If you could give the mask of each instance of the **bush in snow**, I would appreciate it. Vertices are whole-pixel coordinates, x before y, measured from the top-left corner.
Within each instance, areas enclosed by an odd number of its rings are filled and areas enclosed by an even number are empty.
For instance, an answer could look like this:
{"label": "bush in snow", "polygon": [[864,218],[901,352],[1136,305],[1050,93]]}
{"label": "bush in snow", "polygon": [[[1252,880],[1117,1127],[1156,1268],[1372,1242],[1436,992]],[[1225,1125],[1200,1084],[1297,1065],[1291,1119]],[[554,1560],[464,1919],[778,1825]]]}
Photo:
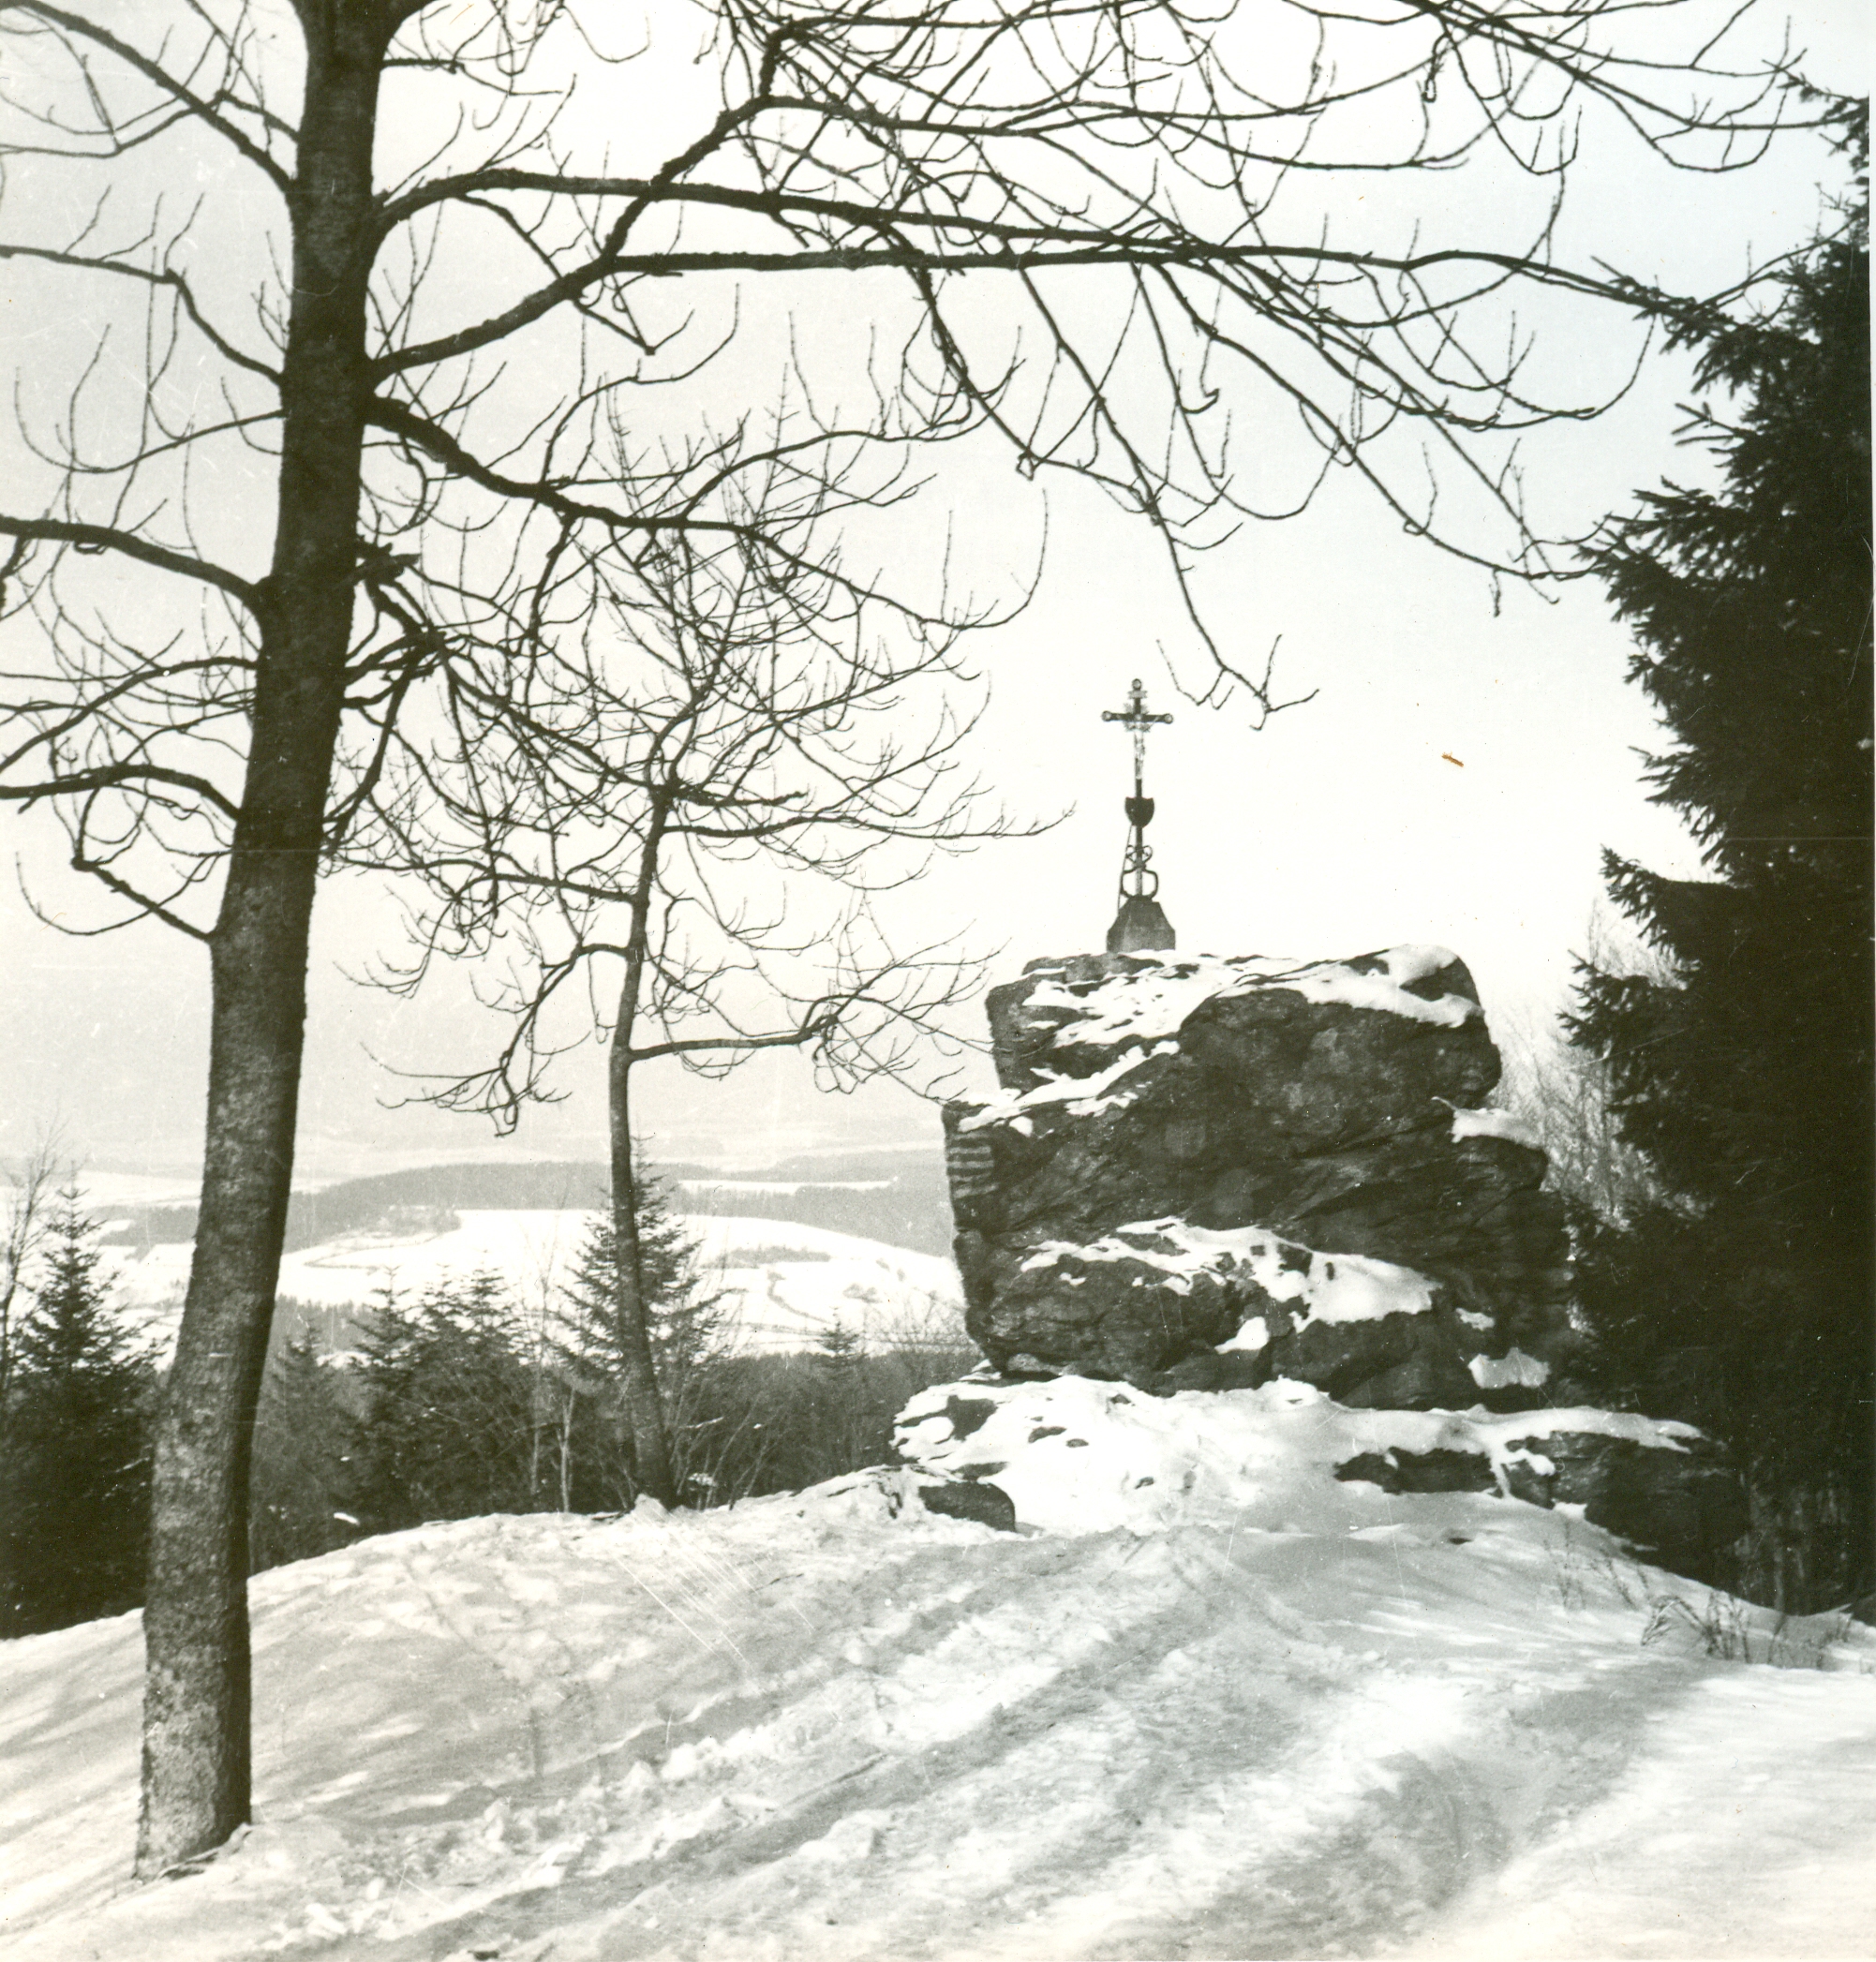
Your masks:
{"label": "bush in snow", "polygon": [[835,1324],[818,1352],[722,1357],[703,1375],[687,1449],[708,1483],[694,1483],[692,1494],[702,1505],[797,1489],[891,1460],[894,1419],[910,1398],[933,1384],[952,1380],[977,1359],[968,1345],[945,1348],[918,1339],[896,1340],[871,1351],[851,1332]]}

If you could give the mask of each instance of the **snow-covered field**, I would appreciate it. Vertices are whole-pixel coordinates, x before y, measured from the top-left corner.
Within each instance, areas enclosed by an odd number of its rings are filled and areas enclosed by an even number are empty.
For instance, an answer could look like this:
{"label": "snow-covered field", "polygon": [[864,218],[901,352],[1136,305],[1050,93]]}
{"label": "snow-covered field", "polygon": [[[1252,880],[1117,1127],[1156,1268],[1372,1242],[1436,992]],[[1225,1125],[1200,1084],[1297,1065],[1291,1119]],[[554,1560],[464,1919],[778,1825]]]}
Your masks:
{"label": "snow-covered field", "polygon": [[[683,1224],[700,1247],[699,1270],[708,1289],[724,1294],[739,1346],[752,1351],[809,1348],[834,1322],[876,1343],[906,1331],[955,1327],[962,1306],[956,1270],[948,1260],[814,1226],[767,1218],[685,1216]],[[367,1303],[389,1285],[408,1299],[448,1277],[491,1270],[505,1276],[526,1307],[554,1301],[570,1274],[594,1215],[585,1211],[464,1210],[449,1231],[421,1228],[354,1234],[284,1256],[279,1283],[281,1294],[325,1307]],[[115,1298],[156,1335],[171,1323],[186,1286],[191,1247],[178,1243],[155,1246],[140,1258],[113,1249]]]}
{"label": "snow-covered field", "polygon": [[[1047,1386],[1060,1432],[1032,1437],[1022,1513],[1057,1522],[1011,1534],[923,1511],[915,1471],[878,1472],[705,1515],[476,1519],[370,1540],[255,1582],[257,1824],[201,1876],[133,1893],[124,1883],[133,1828],[139,1648],[134,1616],[0,1646],[0,1943],[10,1962],[228,1962],[276,1953],[409,1961],[606,1962],[633,1957],[889,1962],[1195,1956],[1870,1956],[1876,1943],[1876,1635],[1836,1618],[1788,1625],[1632,1563],[1594,1528],[1511,1501],[1469,1493],[1394,1498],[1328,1470],[1377,1421],[1294,1386],[1159,1404],[1138,1424],[1115,1386]],[[1114,1513],[1091,1500],[1166,1485],[1182,1502]]]}

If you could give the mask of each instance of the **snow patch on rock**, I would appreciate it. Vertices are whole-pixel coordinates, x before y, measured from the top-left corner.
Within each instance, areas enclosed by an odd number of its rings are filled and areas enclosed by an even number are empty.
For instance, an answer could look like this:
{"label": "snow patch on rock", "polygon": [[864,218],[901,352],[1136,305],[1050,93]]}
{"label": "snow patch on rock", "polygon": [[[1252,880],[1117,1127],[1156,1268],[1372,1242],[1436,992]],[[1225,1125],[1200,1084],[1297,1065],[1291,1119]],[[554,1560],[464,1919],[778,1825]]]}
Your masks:
{"label": "snow patch on rock", "polygon": [[1469,1137],[1495,1137],[1541,1150],[1541,1142],[1533,1126],[1525,1119],[1511,1111],[1491,1107],[1469,1109],[1453,1107],[1451,1136],[1454,1143]]}
{"label": "snow patch on rock", "polygon": [[1514,1387],[1540,1388],[1549,1379],[1550,1365],[1541,1359],[1531,1358],[1514,1345],[1503,1358],[1493,1358],[1482,1354],[1472,1357],[1467,1366],[1474,1380],[1482,1390]]}
{"label": "snow patch on rock", "polygon": [[1511,1464],[1537,1464],[1527,1446],[1557,1434],[1593,1434],[1677,1451],[1698,1432],[1684,1424],[1586,1408],[1495,1415],[1486,1411],[1362,1411],[1341,1406],[1312,1386],[1280,1378],[1254,1390],[1152,1396],[1128,1387],[1076,1375],[1006,1385],[971,1379],[924,1391],[902,1411],[894,1443],[902,1457],[920,1470],[940,1478],[993,1482],[1015,1506],[1018,1526],[1072,1536],[1123,1529],[1148,1534],[1199,1521],[1274,1529],[1285,1522],[1309,1531],[1346,1530],[1347,1505],[1334,1468],[1362,1455],[1451,1453],[1485,1459],[1503,1494]]}
{"label": "snow patch on rock", "polygon": [[1000,1092],[961,1120],[958,1127],[961,1133],[975,1132],[994,1123],[1009,1123],[1027,1136],[1033,1131],[1033,1113],[1047,1107],[1062,1107],[1069,1116],[1083,1117],[1127,1106],[1134,1099],[1121,1085],[1123,1079],[1152,1056],[1177,1053],[1177,1041],[1164,1040],[1151,1047],[1133,1045],[1101,1071],[1090,1077],[1053,1076],[1027,1092]]}
{"label": "snow patch on rock", "polygon": [[1283,957],[1207,955],[1146,962],[1083,991],[1055,980],[1042,982],[1027,996],[1026,1010],[1065,1010],[1072,1018],[1054,1038],[1058,1044],[1109,1044],[1131,1039],[1146,1045],[1172,1036],[1194,1011],[1213,996],[1242,996],[1268,988],[1287,990],[1309,1002],[1374,1009],[1440,1026],[1456,1027],[1481,1014],[1478,1002],[1450,993],[1431,1000],[1408,990],[1457,961],[1452,950],[1433,944],[1408,944],[1377,953],[1373,969],[1337,961],[1299,962]]}
{"label": "snow patch on rock", "polygon": [[[1042,1241],[1022,1264],[1023,1272],[1040,1272],[1069,1259],[1083,1263],[1132,1260],[1161,1271],[1175,1290],[1184,1292],[1199,1273],[1220,1278],[1243,1271],[1273,1301],[1296,1304],[1299,1318],[1339,1324],[1373,1320],[1394,1314],[1422,1315],[1433,1307],[1433,1284],[1414,1271],[1384,1261],[1355,1256],[1323,1254],[1281,1239],[1263,1228],[1206,1229],[1171,1216],[1128,1225],[1091,1243]],[[1268,1342],[1268,1329],[1260,1315],[1253,1317],[1225,1347],[1256,1348]],[[1250,1338],[1252,1321],[1265,1330],[1261,1336]]]}

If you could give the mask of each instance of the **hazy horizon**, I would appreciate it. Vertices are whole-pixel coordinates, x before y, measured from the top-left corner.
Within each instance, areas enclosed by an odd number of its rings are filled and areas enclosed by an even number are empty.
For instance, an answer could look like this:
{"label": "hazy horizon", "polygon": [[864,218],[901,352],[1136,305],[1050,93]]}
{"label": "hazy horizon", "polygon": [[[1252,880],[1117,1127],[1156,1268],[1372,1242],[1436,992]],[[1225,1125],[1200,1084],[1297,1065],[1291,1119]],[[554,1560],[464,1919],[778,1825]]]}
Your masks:
{"label": "hazy horizon", "polygon": [[[1102,721],[1137,674],[1175,721],[1150,743],[1147,788],[1160,805],[1150,839],[1182,949],[1339,959],[1404,941],[1446,944],[1468,963],[1497,1030],[1541,1026],[1563,1003],[1600,890],[1599,854],[1606,845],[1683,876],[1699,863],[1677,822],[1648,802],[1636,753],[1656,736],[1644,700],[1624,677],[1630,644],[1595,587],[1578,580],[1548,601],[1435,551],[1340,474],[1303,518],[1248,526],[1205,564],[1206,595],[1228,653],[1253,667],[1280,641],[1280,684],[1317,697],[1253,734],[1241,706],[1205,711],[1176,696],[1162,645],[1185,687],[1202,691],[1209,674],[1177,632],[1176,594],[1146,534],[1081,486],[1055,494],[1045,514],[1013,475],[984,468],[959,490],[984,566],[1020,583],[1041,557],[1042,579],[1028,612],[975,647],[991,696],[969,760],[1020,814],[1073,813],[1054,830],[938,865],[899,908],[909,933],[963,932],[1003,977],[1032,958],[1098,948],[1112,913],[1124,833],[1126,739]],[[22,891],[64,924],[86,929],[109,916],[109,899],[63,866],[59,829],[43,810],[12,811],[4,831],[21,875],[0,898],[0,1160],[57,1130],[71,1156],[101,1166],[185,1177],[201,1154],[208,991],[203,950],[149,923],[104,939],[68,939],[37,917]],[[413,1086],[392,1075],[484,1061],[496,1033],[457,974],[411,1005],[345,979],[388,947],[390,908],[357,878],[327,886],[317,912],[298,1173],[305,1181],[441,1159],[603,1155],[603,1066],[590,1048],[562,1062],[567,1102],[528,1114],[514,1138],[497,1140],[485,1122],[385,1105]],[[1609,260],[1678,290],[1717,290],[1817,230],[1821,193],[1843,179],[1816,139],[1794,138],[1770,163],[1731,176],[1635,175],[1589,153],[1558,236],[1561,256]],[[663,1064],[643,1073],[634,1091],[645,1136],[656,1155],[760,1165],[804,1151],[937,1141],[936,1111],[890,1085],[820,1098],[804,1064],[767,1054],[718,1085]],[[1577,536],[1665,477],[1697,480],[1709,466],[1675,442],[1690,376],[1686,358],[1655,355],[1607,418],[1534,430],[1524,447],[1524,483],[1553,537]],[[1623,323],[1557,333],[1552,302],[1532,302],[1547,383],[1586,398],[1619,386],[1638,337]],[[1824,0],[1798,14],[1796,42],[1817,51],[1809,70],[1828,85],[1863,90],[1869,35],[1867,8]],[[835,327],[851,303],[826,284],[804,290],[797,328]],[[60,325],[0,312],[0,331],[18,351]],[[1247,483],[1259,490],[1265,453],[1252,429],[1239,445]],[[982,1037],[980,1000],[956,1024]]]}

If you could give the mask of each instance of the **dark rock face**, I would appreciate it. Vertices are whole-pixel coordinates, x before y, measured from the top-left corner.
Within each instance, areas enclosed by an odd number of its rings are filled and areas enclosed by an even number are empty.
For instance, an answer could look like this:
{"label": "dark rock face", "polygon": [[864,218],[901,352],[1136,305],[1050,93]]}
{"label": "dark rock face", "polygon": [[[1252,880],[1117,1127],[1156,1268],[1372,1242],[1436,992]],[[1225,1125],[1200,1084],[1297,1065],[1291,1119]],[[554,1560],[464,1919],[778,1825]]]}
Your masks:
{"label": "dark rock face", "polygon": [[1002,1531],[1015,1532],[1018,1524],[1014,1505],[1006,1494],[993,1484],[973,1480],[960,1481],[920,1485],[917,1489],[921,1503],[929,1512],[973,1521]]}
{"label": "dark rock face", "polygon": [[969,1330],[998,1369],[1078,1372],[1160,1390],[1254,1385],[1275,1374],[1314,1383],[1345,1403],[1370,1407],[1530,1406],[1569,1348],[1567,1245],[1559,1206],[1541,1190],[1545,1156],[1480,1106],[1497,1079],[1499,1064],[1467,969],[1443,949],[1400,948],[1337,964],[1109,955],[1037,961],[988,1000],[1002,1099],[947,1107],[945,1124]]}
{"label": "dark rock face", "polygon": [[1482,1453],[1437,1449],[1422,1452],[1407,1452],[1395,1448],[1383,1452],[1363,1452],[1335,1466],[1337,1479],[1368,1481],[1393,1494],[1408,1492],[1493,1491],[1497,1484],[1491,1459]]}
{"label": "dark rock face", "polygon": [[1526,1450],[1555,1467],[1550,1473],[1511,1461],[1506,1475],[1511,1494],[1542,1505],[1581,1503],[1586,1520],[1627,1538],[1646,1559],[1678,1573],[1717,1585],[1731,1585],[1737,1575],[1733,1545],[1749,1530],[1749,1509],[1737,1472],[1721,1449],[1705,1436],[1690,1436],[1679,1451],[1654,1449],[1633,1441],[1586,1433],[1555,1433],[1531,1440],[1511,1440],[1511,1451]]}
{"label": "dark rock face", "polygon": [[[1527,1438],[1511,1434],[1504,1441],[1502,1488],[1509,1495],[1548,1509],[1559,1503],[1580,1505],[1586,1520],[1628,1540],[1638,1555],[1678,1573],[1718,1587],[1734,1584],[1737,1568],[1735,1545],[1749,1524],[1749,1508],[1737,1472],[1720,1446],[1684,1426],[1672,1445],[1588,1430],[1547,1430]],[[1392,1494],[1492,1489],[1500,1482],[1492,1459],[1483,1453],[1437,1449],[1418,1453],[1392,1448],[1384,1452],[1363,1452],[1336,1465],[1337,1479],[1373,1482]]]}

